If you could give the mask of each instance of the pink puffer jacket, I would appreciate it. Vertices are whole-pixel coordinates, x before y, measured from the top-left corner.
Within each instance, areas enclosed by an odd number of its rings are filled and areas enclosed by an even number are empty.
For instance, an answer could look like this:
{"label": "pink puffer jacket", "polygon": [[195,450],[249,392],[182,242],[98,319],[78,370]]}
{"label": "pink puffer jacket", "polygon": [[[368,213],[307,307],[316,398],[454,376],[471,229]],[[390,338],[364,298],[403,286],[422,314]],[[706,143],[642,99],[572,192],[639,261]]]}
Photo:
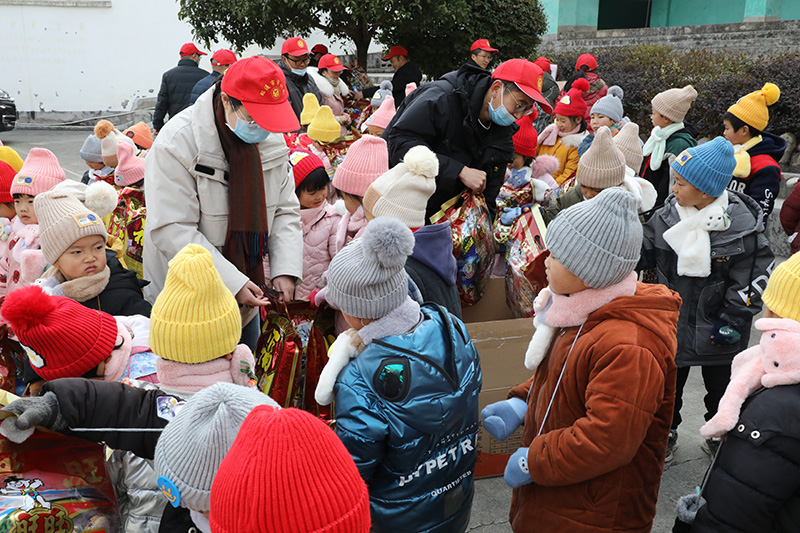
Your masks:
{"label": "pink puffer jacket", "polygon": [[322,207],[311,209],[300,209],[302,223],[304,247],[303,256],[303,282],[296,288],[295,299],[307,299],[311,292],[319,286],[330,263],[336,252],[336,237],[339,224],[342,218],[336,211],[334,206],[326,203]]}

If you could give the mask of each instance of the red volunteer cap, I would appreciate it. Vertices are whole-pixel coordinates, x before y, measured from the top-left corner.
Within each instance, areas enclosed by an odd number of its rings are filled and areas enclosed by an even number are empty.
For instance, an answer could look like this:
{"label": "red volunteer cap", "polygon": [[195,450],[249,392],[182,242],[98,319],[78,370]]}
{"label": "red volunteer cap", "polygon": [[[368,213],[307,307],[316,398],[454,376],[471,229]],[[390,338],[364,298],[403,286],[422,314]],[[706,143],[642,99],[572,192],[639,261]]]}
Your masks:
{"label": "red volunteer cap", "polygon": [[575,66],[576,70],[581,70],[581,67],[585,65],[592,71],[598,67],[598,63],[596,58],[591,54],[586,53],[579,56]]}
{"label": "red volunteer cap", "polygon": [[212,62],[216,62],[217,65],[231,65],[237,61],[236,55],[230,50],[226,49],[220,49],[213,54],[211,58]]}
{"label": "red volunteer cap", "polygon": [[319,44],[312,46],[311,51],[313,53],[319,53],[324,55],[329,53],[328,49],[325,45]]}
{"label": "red volunteer cap", "polygon": [[543,56],[541,56],[532,62],[538,66],[546,73],[551,73],[551,64],[550,60]]}
{"label": "red volunteer cap", "polygon": [[523,93],[537,101],[540,105],[548,114],[552,114],[552,107],[548,101],[543,97],[541,93],[543,78],[543,73],[542,69],[533,63],[527,60],[518,58],[506,61],[500,64],[495,70],[492,76],[492,79],[514,82]]}
{"label": "red volunteer cap", "polygon": [[290,132],[300,129],[300,124],[288,99],[285,77],[280,67],[272,61],[264,57],[256,56],[237,61],[229,67],[222,79],[221,90],[229,96],[238,99],[243,103],[245,108],[259,126],[271,132]]}
{"label": "red volunteer cap", "polygon": [[185,43],[180,49],[180,55],[183,56],[195,54],[208,55],[197,48],[195,44],[190,42],[191,43]]}
{"label": "red volunteer cap", "polygon": [[336,56],[332,54],[326,54],[320,58],[318,66],[319,69],[327,69],[333,71],[339,71],[348,70],[341,63],[340,59]]}
{"label": "red volunteer cap", "polygon": [[386,61],[393,57],[398,56],[408,56],[408,51],[404,47],[400,46],[392,46],[387,54],[380,59]]}
{"label": "red volunteer cap", "polygon": [[470,51],[482,50],[487,51],[493,53],[497,53],[499,50],[491,47],[489,43],[488,39],[478,39],[471,45]]}
{"label": "red volunteer cap", "polygon": [[288,54],[294,56],[306,55],[310,54],[307,44],[304,39],[296,37],[285,40],[281,50],[281,54]]}

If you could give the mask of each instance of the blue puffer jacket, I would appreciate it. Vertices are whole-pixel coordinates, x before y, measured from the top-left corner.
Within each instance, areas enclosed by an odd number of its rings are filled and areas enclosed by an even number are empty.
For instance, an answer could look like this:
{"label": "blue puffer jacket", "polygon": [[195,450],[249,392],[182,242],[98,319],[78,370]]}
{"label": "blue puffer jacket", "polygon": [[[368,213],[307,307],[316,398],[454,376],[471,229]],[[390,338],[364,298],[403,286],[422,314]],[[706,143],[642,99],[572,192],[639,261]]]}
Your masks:
{"label": "blue puffer jacket", "polygon": [[369,486],[374,532],[464,532],[468,525],[474,489],[473,476],[477,456],[478,398],[482,382],[479,357],[464,325],[441,307],[428,304],[422,307],[423,320],[411,333],[374,340],[341,373],[335,386],[335,408],[337,431]]}

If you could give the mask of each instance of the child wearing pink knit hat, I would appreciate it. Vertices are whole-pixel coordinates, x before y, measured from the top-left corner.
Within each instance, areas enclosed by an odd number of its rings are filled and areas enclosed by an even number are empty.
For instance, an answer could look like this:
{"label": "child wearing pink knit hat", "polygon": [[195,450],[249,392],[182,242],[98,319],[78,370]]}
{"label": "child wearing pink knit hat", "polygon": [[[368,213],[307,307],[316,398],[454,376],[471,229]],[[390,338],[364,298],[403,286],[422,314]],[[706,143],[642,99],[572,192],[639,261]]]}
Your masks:
{"label": "child wearing pink knit hat", "polygon": [[342,249],[350,240],[360,237],[366,226],[367,222],[363,206],[363,197],[370,184],[389,170],[387,143],[381,138],[370,135],[366,135],[354,143],[349,149],[344,159],[336,170],[332,183],[343,200],[347,210],[339,226],[336,241],[337,251]]}
{"label": "child wearing pink knit hat", "polygon": [[7,294],[20,287],[31,285],[38,276],[42,265],[37,265],[30,270],[36,274],[25,276],[27,263],[40,255],[32,252],[40,248],[39,239],[38,219],[34,207],[34,197],[51,189],[66,179],[65,171],[61,167],[55,154],[45,148],[32,148],[11,185],[10,192],[13,197],[17,216],[11,221],[11,230],[9,239],[9,250],[0,269],[7,271]]}
{"label": "child wearing pink knit hat", "polygon": [[395,115],[396,111],[394,99],[391,95],[387,95],[378,110],[372,116],[369,120],[367,128],[367,133],[375,136],[380,137]]}
{"label": "child wearing pink knit hat", "polygon": [[117,150],[118,164],[114,171],[114,178],[115,184],[119,187],[132,187],[143,188],[144,172],[145,167],[143,158],[138,157],[134,154],[135,149],[127,143],[119,142],[117,145]]}

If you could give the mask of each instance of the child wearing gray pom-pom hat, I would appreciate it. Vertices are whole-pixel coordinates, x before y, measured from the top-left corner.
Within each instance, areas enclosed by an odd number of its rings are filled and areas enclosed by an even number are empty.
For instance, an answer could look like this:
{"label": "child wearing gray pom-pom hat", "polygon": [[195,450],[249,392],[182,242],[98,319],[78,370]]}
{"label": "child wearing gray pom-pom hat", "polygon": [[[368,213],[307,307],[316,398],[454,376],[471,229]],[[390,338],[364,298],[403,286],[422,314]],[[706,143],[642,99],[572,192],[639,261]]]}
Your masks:
{"label": "child wearing gray pom-pom hat", "polygon": [[482,384],[479,357],[464,324],[436,304],[419,305],[408,296],[405,262],[414,249],[414,236],[403,222],[387,216],[370,221],[362,237],[352,242],[336,255],[329,267],[327,300],[341,310],[352,329],[342,333],[333,345],[314,396],[323,406],[335,400],[336,430],[370,488],[373,525],[380,531],[466,531],[474,489],[473,474],[477,458],[478,394]]}
{"label": "child wearing gray pom-pom hat", "polygon": [[[536,331],[525,356],[526,367],[536,373],[529,381],[512,389],[507,400],[488,405],[481,413],[485,429],[500,441],[509,437],[524,421],[521,447],[510,457],[503,477],[514,490],[510,519],[514,531],[527,531],[530,524],[543,531],[647,531],[652,527],[674,398],[676,327],[681,299],[663,286],[638,283],[635,269],[640,254],[642,231],[634,196],[619,186],[602,190],[596,197],[562,211],[549,225],[545,240],[551,254],[545,261],[549,285],[534,302]],[[600,483],[603,488],[598,499],[587,498]]]}

